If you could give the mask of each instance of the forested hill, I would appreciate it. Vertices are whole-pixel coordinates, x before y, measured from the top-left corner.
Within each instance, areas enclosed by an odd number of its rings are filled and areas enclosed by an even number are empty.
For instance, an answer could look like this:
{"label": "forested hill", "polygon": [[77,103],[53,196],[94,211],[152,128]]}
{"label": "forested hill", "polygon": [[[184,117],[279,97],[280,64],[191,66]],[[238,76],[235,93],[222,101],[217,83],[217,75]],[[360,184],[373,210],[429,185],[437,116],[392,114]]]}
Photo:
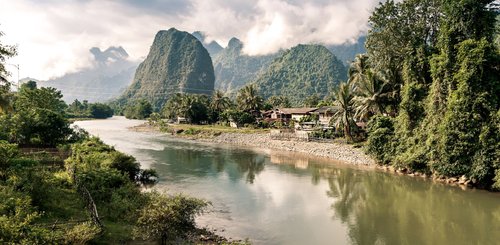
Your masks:
{"label": "forested hill", "polygon": [[68,103],[72,102],[76,99],[83,100],[87,100],[90,102],[103,102],[120,95],[120,92],[124,90],[132,81],[138,62],[131,61],[127,52],[121,47],[110,47],[103,51],[96,47],[89,49],[94,58],[90,67],[80,71],[66,74],[66,75],[46,81],[40,81],[38,85],[46,87],[54,87],[60,90],[64,96],[63,99]]}
{"label": "forested hill", "polygon": [[218,54],[214,59],[214,70],[216,79],[215,88],[226,92],[234,92],[247,84],[259,74],[262,70],[267,68],[270,63],[280,54],[278,53],[269,55],[257,56],[250,56],[243,54],[242,50],[243,48],[243,44],[238,38],[232,38],[229,42],[227,47]]}
{"label": "forested hill", "polygon": [[316,94],[322,97],[328,95],[340,81],[347,79],[347,73],[346,68],[326,47],[319,45],[298,45],[285,52],[271,63],[268,69],[263,73],[254,81],[263,97],[267,98],[274,95],[283,95],[288,97],[293,106],[302,105],[304,99],[311,95]]}
{"label": "forested hill", "polygon": [[138,99],[145,99],[151,103],[155,109],[159,109],[174,93],[179,93],[212,94],[214,87],[214,75],[212,61],[208,52],[203,46],[201,42],[192,35],[172,28],[167,31],[159,31],[156,36],[148,54],[146,58],[138,67],[132,84],[118,100],[118,104],[124,104],[130,101]]}

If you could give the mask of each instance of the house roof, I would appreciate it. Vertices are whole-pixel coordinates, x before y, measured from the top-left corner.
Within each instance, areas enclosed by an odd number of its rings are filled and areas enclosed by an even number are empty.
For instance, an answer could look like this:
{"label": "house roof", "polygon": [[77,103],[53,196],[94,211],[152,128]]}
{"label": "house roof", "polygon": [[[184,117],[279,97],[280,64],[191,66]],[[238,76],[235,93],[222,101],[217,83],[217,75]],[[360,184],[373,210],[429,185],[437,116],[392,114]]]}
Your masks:
{"label": "house roof", "polygon": [[325,113],[330,111],[331,112],[335,112],[340,109],[338,108],[340,107],[334,106],[323,106],[319,108],[314,111],[314,113]]}
{"label": "house roof", "polygon": [[316,110],[318,108],[279,108],[279,111],[284,114],[306,114]]}

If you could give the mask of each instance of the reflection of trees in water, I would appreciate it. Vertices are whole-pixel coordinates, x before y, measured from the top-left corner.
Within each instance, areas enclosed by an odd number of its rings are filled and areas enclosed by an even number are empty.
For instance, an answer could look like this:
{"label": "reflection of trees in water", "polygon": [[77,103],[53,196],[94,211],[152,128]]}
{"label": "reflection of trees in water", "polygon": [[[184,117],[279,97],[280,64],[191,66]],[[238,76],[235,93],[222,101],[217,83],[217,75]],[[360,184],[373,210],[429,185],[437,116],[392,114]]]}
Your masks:
{"label": "reflection of trees in water", "polygon": [[238,169],[242,175],[246,174],[246,181],[249,183],[253,184],[255,178],[257,174],[258,174],[264,170],[265,160],[265,158],[256,154],[251,155],[253,156],[248,156],[243,158],[239,158],[237,162],[238,166]]}
{"label": "reflection of trees in water", "polygon": [[478,193],[470,191],[464,191],[405,177],[387,175],[379,172],[371,171],[359,171],[347,169],[342,169],[320,174],[328,181],[330,189],[326,194],[334,200],[331,206],[335,217],[348,226],[350,239],[355,244],[454,244],[494,244],[500,240],[500,208],[498,196],[487,193]]}

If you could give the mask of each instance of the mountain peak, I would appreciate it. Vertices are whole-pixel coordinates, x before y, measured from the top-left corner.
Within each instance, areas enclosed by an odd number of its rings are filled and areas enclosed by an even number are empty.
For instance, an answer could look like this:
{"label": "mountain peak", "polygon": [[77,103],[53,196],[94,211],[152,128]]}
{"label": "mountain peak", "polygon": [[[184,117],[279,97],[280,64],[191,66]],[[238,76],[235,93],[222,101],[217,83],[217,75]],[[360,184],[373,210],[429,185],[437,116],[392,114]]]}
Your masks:
{"label": "mountain peak", "polygon": [[232,37],[228,43],[228,48],[235,49],[242,49],[243,45],[243,43],[237,38],[233,37],[233,39]]}
{"label": "mountain peak", "polygon": [[219,52],[223,50],[222,46],[220,46],[220,44],[213,40],[210,42],[207,41],[205,33],[200,31],[196,31],[191,34],[192,35],[202,43],[203,45],[207,50],[211,56],[211,57],[215,57]]}

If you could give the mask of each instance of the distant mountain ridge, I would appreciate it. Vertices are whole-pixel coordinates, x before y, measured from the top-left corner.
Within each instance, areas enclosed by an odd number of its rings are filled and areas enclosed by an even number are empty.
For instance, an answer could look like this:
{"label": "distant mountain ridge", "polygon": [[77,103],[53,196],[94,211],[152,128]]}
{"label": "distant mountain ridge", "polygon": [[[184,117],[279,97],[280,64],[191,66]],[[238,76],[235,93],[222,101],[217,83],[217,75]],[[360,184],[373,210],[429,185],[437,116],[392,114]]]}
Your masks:
{"label": "distant mountain ridge", "polygon": [[133,82],[117,101],[120,105],[139,99],[145,99],[149,101],[155,109],[160,109],[163,105],[173,94],[178,93],[212,94],[214,88],[214,75],[212,61],[208,52],[197,38],[188,33],[171,28],[167,31],[159,31],[156,35],[146,58],[137,68]]}
{"label": "distant mountain ridge", "polygon": [[228,43],[227,47],[222,50],[215,58],[213,61],[216,81],[215,82],[215,88],[228,93],[233,93],[250,82],[262,72],[266,69],[269,64],[280,54],[278,53],[269,55],[257,56],[249,56],[243,53],[243,44],[238,38],[232,38]]}
{"label": "distant mountain ridge", "polygon": [[100,48],[94,47],[89,50],[93,57],[92,63],[91,67],[82,70],[77,72],[65,74],[64,76],[59,77],[45,81],[38,81],[39,86],[49,87],[54,87],[61,90],[64,99],[68,104],[76,99],[83,100],[87,100],[90,102],[104,102],[119,95],[131,82],[138,63],[130,60],[127,52],[121,47],[115,47],[111,46],[102,52]]}
{"label": "distant mountain ridge", "polygon": [[305,99],[309,96],[315,94],[323,97],[329,94],[342,81],[347,79],[347,70],[343,63],[332,53],[325,47],[321,45],[303,45],[301,44],[286,51],[279,57],[274,60],[266,71],[258,76],[253,82],[257,87],[264,98],[268,98],[274,95],[283,95],[288,97],[293,106],[302,106]]}

